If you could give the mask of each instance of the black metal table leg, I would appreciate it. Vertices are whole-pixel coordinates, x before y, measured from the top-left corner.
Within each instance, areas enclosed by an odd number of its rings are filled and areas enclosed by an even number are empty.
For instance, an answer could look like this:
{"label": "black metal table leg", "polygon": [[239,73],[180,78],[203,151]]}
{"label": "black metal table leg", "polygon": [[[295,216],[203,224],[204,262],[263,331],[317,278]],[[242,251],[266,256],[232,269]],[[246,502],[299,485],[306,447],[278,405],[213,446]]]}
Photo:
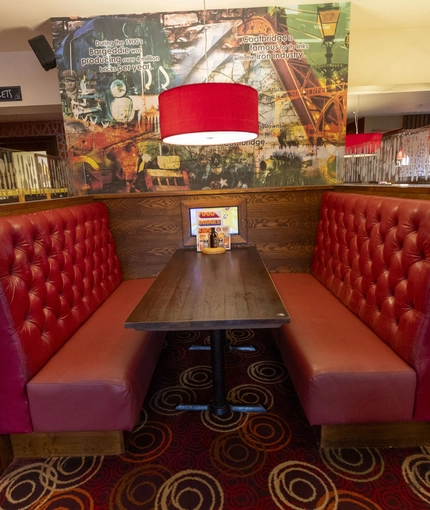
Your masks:
{"label": "black metal table leg", "polygon": [[[253,352],[257,352],[254,346],[250,345],[239,345],[229,344],[226,338],[226,347],[231,351]],[[210,351],[211,349],[211,345],[193,344],[188,348],[188,350],[203,351]]]}
{"label": "black metal table leg", "polygon": [[226,398],[225,381],[225,352],[226,334],[225,330],[212,330],[210,334],[212,367],[213,389],[213,401],[210,406],[210,410],[218,416],[222,416],[231,410]]}
{"label": "black metal table leg", "polygon": [[225,356],[226,334],[226,330],[212,330],[210,333],[210,346],[212,365],[213,389],[213,401],[209,404],[205,405],[195,404],[180,404],[176,406],[176,410],[194,410],[201,411],[208,410],[218,416],[222,416],[230,412],[264,412],[268,411],[261,405],[233,405],[228,402],[226,397],[225,378]]}

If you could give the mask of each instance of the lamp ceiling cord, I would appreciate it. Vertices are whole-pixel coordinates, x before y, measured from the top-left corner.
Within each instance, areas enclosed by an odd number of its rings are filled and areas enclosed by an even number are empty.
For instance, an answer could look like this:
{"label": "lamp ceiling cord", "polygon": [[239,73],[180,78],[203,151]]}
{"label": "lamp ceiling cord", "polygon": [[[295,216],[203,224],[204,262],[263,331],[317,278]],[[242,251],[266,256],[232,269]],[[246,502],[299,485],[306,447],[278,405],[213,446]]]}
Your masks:
{"label": "lamp ceiling cord", "polygon": [[204,51],[205,55],[206,75],[205,82],[207,83],[209,80],[209,69],[207,53],[207,42],[206,21],[206,0],[203,0],[203,4],[204,8],[203,13],[203,20],[204,40]]}
{"label": "lamp ceiling cord", "polygon": [[258,113],[258,91],[250,86],[237,83],[223,82],[209,82],[209,74],[206,0],[203,1],[204,58],[205,65],[200,57],[196,69],[200,78],[202,69],[206,65],[206,78],[199,83],[195,83],[174,87],[161,93],[158,99],[160,123],[160,136],[163,142],[179,145],[212,145],[231,144],[250,141],[258,137],[259,130]]}
{"label": "lamp ceiling cord", "polygon": [[357,107],[354,113],[354,118],[355,124],[356,134],[358,134],[358,118],[359,102],[359,98],[360,96],[358,94],[357,101]]}

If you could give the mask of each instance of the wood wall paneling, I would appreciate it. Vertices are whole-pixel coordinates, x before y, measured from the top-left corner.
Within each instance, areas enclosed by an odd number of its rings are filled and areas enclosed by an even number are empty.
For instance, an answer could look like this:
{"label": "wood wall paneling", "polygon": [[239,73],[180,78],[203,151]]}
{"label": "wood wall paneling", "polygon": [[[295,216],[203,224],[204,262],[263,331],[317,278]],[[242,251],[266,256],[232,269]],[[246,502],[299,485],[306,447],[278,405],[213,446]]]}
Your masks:
{"label": "wood wall paneling", "polygon": [[162,269],[176,249],[182,246],[181,197],[177,196],[161,196],[157,195],[141,196],[132,196],[104,199],[109,211],[110,221],[110,226],[116,242],[118,258],[120,259],[125,279],[130,279],[156,276]]}
{"label": "wood wall paneling", "polygon": [[[183,215],[188,213],[189,204],[199,207],[214,207],[245,201],[247,235],[245,244],[241,239],[241,245],[252,245],[258,248],[266,265],[271,272],[309,272],[317,225],[322,194],[327,188],[315,189],[298,189],[251,191],[241,193],[205,194],[200,193],[167,195],[110,196],[103,199],[109,209],[110,223],[117,246],[117,252],[121,262],[125,278],[154,277],[159,273],[176,249],[185,247],[183,231],[184,225]],[[193,245],[188,249],[196,249]]]}
{"label": "wood wall paneling", "polygon": [[264,261],[270,272],[309,272],[319,216],[319,212],[322,194],[322,190],[314,191],[310,190],[290,191],[267,193],[262,192],[250,195],[248,199],[248,240],[250,244],[255,245],[260,252]]}
{"label": "wood wall paneling", "polygon": [[[212,207],[231,201],[246,202],[246,242],[235,247],[250,245],[257,247],[267,267],[270,272],[309,272],[319,216],[321,198],[324,191],[331,190],[347,193],[357,193],[421,199],[430,199],[430,187],[368,186],[340,186],[332,186],[241,190],[232,192],[201,192],[101,195],[24,203],[0,205],[0,216],[32,212],[94,201],[104,201],[108,207],[111,227],[117,246],[117,251],[126,279],[157,276],[177,248],[184,248],[184,212],[190,203]],[[186,249],[196,249],[193,245]]]}

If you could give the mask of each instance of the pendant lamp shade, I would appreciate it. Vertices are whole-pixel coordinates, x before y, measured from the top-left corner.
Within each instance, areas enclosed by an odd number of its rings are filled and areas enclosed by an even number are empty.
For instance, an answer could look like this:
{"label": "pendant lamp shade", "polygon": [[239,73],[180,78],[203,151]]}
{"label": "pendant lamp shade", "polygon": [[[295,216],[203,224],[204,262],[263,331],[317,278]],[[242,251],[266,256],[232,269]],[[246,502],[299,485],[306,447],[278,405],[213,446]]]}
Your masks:
{"label": "pendant lamp shade", "polygon": [[242,142],[252,140],[258,136],[258,92],[253,88],[242,84],[206,82],[175,87],[159,94],[159,109],[161,138],[163,142],[179,145],[213,145]]}

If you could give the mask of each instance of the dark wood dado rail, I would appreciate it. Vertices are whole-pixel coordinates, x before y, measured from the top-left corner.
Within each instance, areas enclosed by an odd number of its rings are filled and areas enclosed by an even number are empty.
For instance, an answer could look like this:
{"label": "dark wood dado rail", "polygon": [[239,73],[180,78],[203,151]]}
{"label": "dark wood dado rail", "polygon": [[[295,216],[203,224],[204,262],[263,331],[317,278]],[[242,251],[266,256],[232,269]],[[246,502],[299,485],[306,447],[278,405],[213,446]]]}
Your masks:
{"label": "dark wood dado rail", "polygon": [[400,198],[407,198],[423,200],[430,200],[430,183],[426,186],[414,185],[407,186],[395,185],[365,185],[347,184],[334,186],[334,190],[337,192],[356,193],[370,195],[390,196]]}
{"label": "dark wood dado rail", "polygon": [[0,216],[8,216],[20,214],[30,214],[37,211],[54,209],[74,205],[94,202],[94,196],[83,196],[85,197],[63,198],[59,199],[43,200],[24,202],[20,203],[0,204]]}
{"label": "dark wood dado rail", "polygon": [[94,201],[104,201],[108,207],[111,226],[117,246],[117,251],[126,279],[157,276],[176,249],[181,248],[190,243],[187,220],[188,208],[193,207],[211,207],[231,205],[239,205],[241,220],[241,234],[237,239],[240,245],[256,246],[270,272],[309,272],[319,214],[322,193],[328,190],[423,199],[430,199],[430,188],[420,187],[339,185],[335,186],[301,187],[261,189],[130,194],[99,195],[15,204],[0,205],[0,216],[32,212]]}

